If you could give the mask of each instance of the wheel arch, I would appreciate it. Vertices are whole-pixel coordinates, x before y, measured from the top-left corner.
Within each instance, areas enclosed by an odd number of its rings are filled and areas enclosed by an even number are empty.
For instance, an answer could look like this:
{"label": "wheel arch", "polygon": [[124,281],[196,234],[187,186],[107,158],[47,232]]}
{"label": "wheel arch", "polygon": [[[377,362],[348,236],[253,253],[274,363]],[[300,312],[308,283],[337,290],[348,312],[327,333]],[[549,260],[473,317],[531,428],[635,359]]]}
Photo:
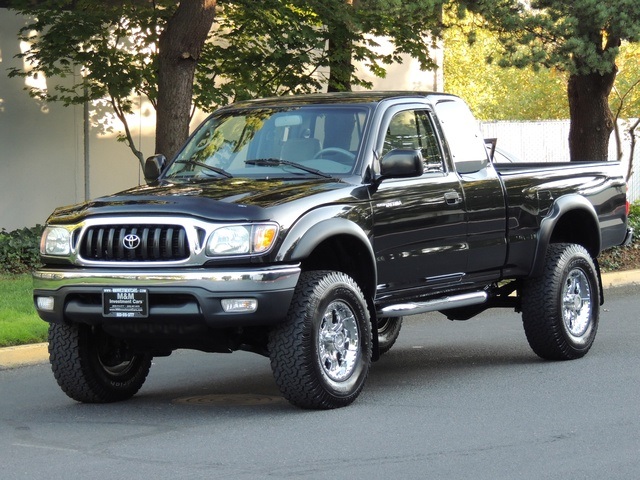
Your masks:
{"label": "wheel arch", "polygon": [[594,259],[599,255],[601,246],[601,236],[597,214],[592,204],[585,198],[577,194],[571,194],[559,198],[553,203],[549,214],[541,222],[531,276],[538,276],[542,274],[548,246],[553,243],[573,243],[583,246]]}
{"label": "wheel arch", "polygon": [[301,262],[303,271],[316,270],[329,270],[342,271],[354,279],[363,291],[366,298],[370,299],[374,298],[377,281],[377,274],[375,266],[375,257],[371,243],[366,233],[359,225],[352,221],[344,218],[329,218],[313,224],[306,231],[295,240],[286,256],[288,260]]}

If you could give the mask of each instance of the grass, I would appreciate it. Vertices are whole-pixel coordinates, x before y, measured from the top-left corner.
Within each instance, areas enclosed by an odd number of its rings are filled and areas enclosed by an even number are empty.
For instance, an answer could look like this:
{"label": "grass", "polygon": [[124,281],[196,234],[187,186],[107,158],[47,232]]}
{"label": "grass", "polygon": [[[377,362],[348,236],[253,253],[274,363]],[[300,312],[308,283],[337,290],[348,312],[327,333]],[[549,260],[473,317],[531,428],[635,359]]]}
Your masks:
{"label": "grass", "polygon": [[33,305],[32,296],[32,281],[30,275],[0,275],[0,347],[43,342],[46,341],[47,336],[48,324],[39,318]]}

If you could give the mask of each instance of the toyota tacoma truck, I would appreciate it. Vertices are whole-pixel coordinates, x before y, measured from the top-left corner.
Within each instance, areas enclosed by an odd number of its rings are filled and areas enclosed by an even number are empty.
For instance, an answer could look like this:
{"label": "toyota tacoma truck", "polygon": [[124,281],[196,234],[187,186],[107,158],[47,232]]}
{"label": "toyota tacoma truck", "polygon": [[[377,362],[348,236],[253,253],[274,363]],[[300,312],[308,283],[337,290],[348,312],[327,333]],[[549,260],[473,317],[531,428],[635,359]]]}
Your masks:
{"label": "toyota tacoma truck", "polygon": [[40,246],[43,267],[34,273],[34,301],[40,317],[49,323],[49,351],[53,374],[64,393],[79,402],[114,402],[132,397],[144,384],[154,356],[167,356],[177,349],[195,349],[206,352],[249,351],[268,356],[278,388],[289,402],[303,408],[330,409],[353,403],[363,389],[371,364],[394,345],[405,316],[438,310],[452,320],[466,320],[491,307],[507,307],[522,313],[523,330],[534,353],[546,360],[568,360],[585,356],[595,340],[603,294],[597,259],[600,251],[629,241],[627,189],[617,162],[494,165],[475,120],[463,100],[448,94],[405,92],[361,92],[280,97],[242,102],[216,110],[193,134],[171,162],[157,154],[145,162],[146,184],[77,205],[59,208],[48,218]]}

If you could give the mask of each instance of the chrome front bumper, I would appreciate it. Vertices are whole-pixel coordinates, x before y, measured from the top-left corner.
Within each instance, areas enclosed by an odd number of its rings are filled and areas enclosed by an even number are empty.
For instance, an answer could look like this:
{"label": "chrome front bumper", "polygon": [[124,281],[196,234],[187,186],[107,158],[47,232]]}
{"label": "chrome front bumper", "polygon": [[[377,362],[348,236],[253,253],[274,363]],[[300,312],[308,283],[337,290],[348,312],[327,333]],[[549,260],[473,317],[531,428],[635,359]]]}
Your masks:
{"label": "chrome front bumper", "polygon": [[[102,293],[104,288],[120,287],[143,288],[149,292],[149,315],[144,321],[205,323],[213,327],[256,325],[275,323],[285,318],[301,271],[299,264],[289,266],[222,270],[194,269],[184,269],[149,271],[134,271],[119,269],[85,269],[71,270],[48,268],[40,269],[33,274],[34,302],[39,297],[53,297],[53,306],[49,311],[36,308],[41,318],[49,322],[73,321],[94,324],[106,323],[114,320],[103,316]],[[258,309],[251,313],[228,313],[221,307],[221,300],[236,297],[257,299]]]}

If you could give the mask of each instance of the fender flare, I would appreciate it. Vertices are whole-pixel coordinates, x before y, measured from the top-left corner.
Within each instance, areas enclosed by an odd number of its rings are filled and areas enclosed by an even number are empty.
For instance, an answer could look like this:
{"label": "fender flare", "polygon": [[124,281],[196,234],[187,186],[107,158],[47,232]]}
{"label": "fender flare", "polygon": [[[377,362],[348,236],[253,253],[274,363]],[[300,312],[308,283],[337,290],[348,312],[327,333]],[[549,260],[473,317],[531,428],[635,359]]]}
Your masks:
{"label": "fender flare", "polygon": [[[372,340],[372,361],[377,361],[380,357],[378,342],[376,310],[374,300],[377,282],[377,270],[374,251],[371,240],[364,229],[352,220],[346,218],[344,209],[337,207],[324,207],[308,213],[291,227],[276,256],[277,261],[301,262],[311,254],[322,242],[338,235],[348,235],[358,240],[366,249],[370,270],[373,276],[372,280],[371,291],[364,291],[371,318]],[[363,223],[367,223],[368,219],[363,218]]]}
{"label": "fender flare", "polygon": [[597,237],[593,239],[595,244],[595,250],[596,254],[590,252],[594,258],[600,250],[601,246],[601,233],[599,227],[599,223],[598,216],[594,207],[587,199],[578,194],[569,194],[556,199],[553,203],[550,209],[550,213],[541,220],[536,249],[533,261],[531,276],[538,276],[542,274],[548,246],[555,228],[562,217],[569,212],[578,211],[586,213],[596,227],[596,233]]}
{"label": "fender flare", "polygon": [[301,262],[310,255],[316,247],[329,238],[339,235],[347,235],[355,238],[366,249],[369,265],[373,274],[373,286],[377,285],[377,270],[372,243],[367,233],[359,224],[354,221],[339,215],[344,215],[344,209],[337,207],[328,207],[314,210],[306,214],[291,227],[286,236],[276,255],[276,260],[284,262]]}

